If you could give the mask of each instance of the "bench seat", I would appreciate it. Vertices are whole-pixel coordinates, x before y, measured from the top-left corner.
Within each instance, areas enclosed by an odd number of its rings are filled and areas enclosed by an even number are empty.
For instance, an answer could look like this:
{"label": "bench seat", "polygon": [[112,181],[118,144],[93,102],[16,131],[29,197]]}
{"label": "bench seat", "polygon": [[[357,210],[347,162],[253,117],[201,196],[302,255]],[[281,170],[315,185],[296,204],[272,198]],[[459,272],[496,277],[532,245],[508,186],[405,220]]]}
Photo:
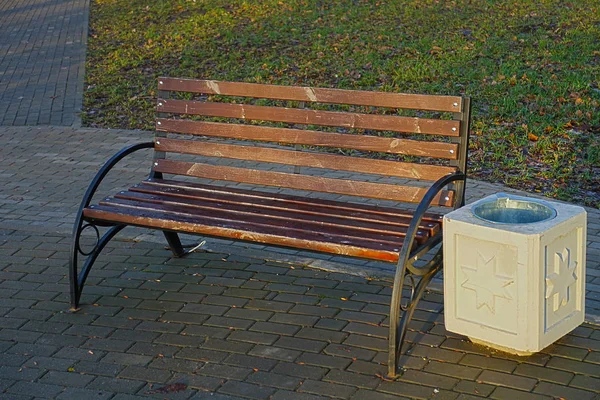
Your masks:
{"label": "bench seat", "polygon": [[[295,247],[324,252],[392,262],[397,262],[399,251],[407,232],[414,210],[407,210],[335,201],[267,192],[170,180],[152,179],[143,182],[83,210],[84,218],[91,222],[118,222],[123,224],[243,240],[268,244]],[[415,239],[415,246],[421,244],[441,230],[442,215],[428,214],[423,219]]]}

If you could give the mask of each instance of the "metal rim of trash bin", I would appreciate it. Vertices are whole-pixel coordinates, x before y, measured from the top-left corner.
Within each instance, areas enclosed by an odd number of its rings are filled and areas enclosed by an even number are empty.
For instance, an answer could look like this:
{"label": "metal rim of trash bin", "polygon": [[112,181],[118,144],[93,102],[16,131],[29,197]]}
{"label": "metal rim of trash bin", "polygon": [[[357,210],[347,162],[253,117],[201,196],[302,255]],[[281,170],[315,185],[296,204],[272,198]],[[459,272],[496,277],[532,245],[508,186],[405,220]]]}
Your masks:
{"label": "metal rim of trash bin", "polygon": [[472,210],[473,215],[478,218],[487,222],[498,224],[528,224],[537,223],[550,220],[556,217],[557,213],[555,209],[548,205],[542,203],[542,202],[529,199],[525,199],[505,197],[501,197],[476,205]]}

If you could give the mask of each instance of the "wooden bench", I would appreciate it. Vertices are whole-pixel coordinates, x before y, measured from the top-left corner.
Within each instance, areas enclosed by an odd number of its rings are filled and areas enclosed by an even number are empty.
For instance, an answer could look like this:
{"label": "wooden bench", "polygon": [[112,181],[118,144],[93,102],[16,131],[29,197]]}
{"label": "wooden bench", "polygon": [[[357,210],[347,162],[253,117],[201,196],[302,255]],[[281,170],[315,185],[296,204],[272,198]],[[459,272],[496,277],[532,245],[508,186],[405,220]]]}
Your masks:
{"label": "wooden bench", "polygon": [[[471,102],[465,97],[423,95],[181,79],[160,78],[155,141],[131,146],[114,155],[99,171],[84,196],[74,227],[70,264],[72,310],[77,310],[84,283],[92,265],[108,241],[124,227],[130,225],[162,230],[175,257],[187,254],[178,236],[180,232],[248,241],[389,262],[397,264],[390,312],[389,375],[395,377],[398,358],[408,323],[426,286],[442,265],[442,213],[463,205]],[[116,163],[131,153],[144,148],[155,148],[149,179],[132,184],[130,189],[91,205],[92,197],[104,177]],[[82,230],[95,230],[98,242],[90,252],[82,251],[80,241]],[[402,305],[403,283],[411,285],[410,298]],[[428,253],[431,257],[423,266],[415,262]],[[79,254],[87,257],[80,271],[78,267]],[[98,226],[109,227],[101,238]],[[341,199],[324,198],[328,194],[340,195]],[[373,198],[386,205],[373,204]]]}

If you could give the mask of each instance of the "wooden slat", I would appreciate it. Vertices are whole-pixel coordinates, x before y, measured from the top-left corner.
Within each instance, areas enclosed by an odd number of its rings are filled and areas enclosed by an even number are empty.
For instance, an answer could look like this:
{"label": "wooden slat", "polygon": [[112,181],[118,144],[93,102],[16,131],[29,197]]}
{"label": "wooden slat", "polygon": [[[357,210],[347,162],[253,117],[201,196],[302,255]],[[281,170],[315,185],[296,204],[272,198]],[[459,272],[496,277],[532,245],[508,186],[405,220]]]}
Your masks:
{"label": "wooden slat", "polygon": [[[153,194],[157,192],[191,198],[209,198],[221,201],[228,201],[273,209],[293,210],[311,215],[334,215],[338,218],[347,218],[368,221],[374,220],[378,223],[403,226],[409,225],[413,216],[413,211],[399,208],[393,208],[363,204],[348,203],[331,200],[296,196],[285,194],[242,189],[233,187],[218,186],[201,184],[196,182],[186,182],[161,179],[142,182],[129,190]],[[420,229],[428,230],[431,236],[440,231],[442,221],[442,216],[438,214],[427,214],[423,217]]]}
{"label": "wooden slat", "polygon": [[[196,212],[214,216],[218,213],[226,213],[240,216],[244,219],[253,216],[262,219],[281,219],[299,224],[304,228],[315,225],[320,229],[323,226],[333,227],[339,230],[346,230],[355,234],[363,232],[381,234],[399,237],[405,237],[409,224],[402,225],[381,223],[375,220],[367,221],[361,219],[345,218],[334,215],[307,213],[297,210],[262,206],[246,202],[224,201],[216,199],[197,197],[188,197],[170,193],[162,193],[158,192],[148,193],[132,188],[133,190],[119,192],[114,197],[118,199],[122,199],[159,204],[164,204],[191,208]],[[424,238],[429,236],[429,232],[424,230],[418,235]]]}
{"label": "wooden slat", "polygon": [[437,135],[446,136],[459,136],[460,126],[460,121],[381,115],[375,115],[346,112],[337,112],[279,107],[271,107],[251,105],[168,99],[158,99],[157,111],[166,113],[220,117],[280,122],[311,125],[336,126],[348,128],[369,129],[383,131],[388,131]]}
{"label": "wooden slat", "polygon": [[454,96],[422,95],[336,89],[273,85],[209,80],[180,79],[163,77],[158,79],[158,89],[161,90],[248,97],[313,102],[372,106],[393,108],[427,110],[449,112],[460,112],[462,108],[462,97]]}
{"label": "wooden slat", "polygon": [[[356,181],[350,181],[321,177],[291,174],[287,173],[240,168],[160,159],[155,161],[154,171],[170,174],[192,176],[209,179],[223,180],[262,185],[284,187],[302,190],[322,192],[406,202],[418,203],[426,192],[426,188],[384,184]],[[437,195],[433,202],[434,205],[451,206],[453,199],[453,191],[445,191]]]}
{"label": "wooden slat", "polygon": [[408,155],[449,159],[456,159],[459,145],[451,143],[420,141],[414,140],[371,136],[342,134],[305,130],[224,123],[183,120],[166,119],[158,118],[156,122],[156,131],[217,137],[295,144],[340,148]]}
{"label": "wooden slat", "polygon": [[[128,206],[163,212],[176,213],[194,218],[205,218],[218,221],[236,222],[238,221],[261,226],[284,227],[310,236],[314,231],[345,241],[386,243],[396,246],[406,235],[406,229],[394,231],[388,230],[379,230],[376,225],[359,224],[353,225],[340,223],[333,218],[327,219],[321,219],[317,221],[298,217],[291,212],[271,213],[258,213],[234,207],[222,207],[204,202],[191,200],[185,201],[176,201],[172,198],[150,196],[133,192],[125,192],[117,195],[112,199],[103,201],[99,204]],[[429,236],[425,231],[417,238],[421,243]]]}
{"label": "wooden slat", "polygon": [[[386,219],[379,215],[360,212],[349,212],[341,210],[334,214],[331,209],[319,209],[318,204],[314,207],[304,204],[293,204],[280,201],[276,198],[250,198],[243,196],[211,190],[205,192],[180,189],[175,192],[159,187],[154,187],[147,185],[136,185],[128,191],[115,195],[116,198],[129,198],[136,199],[141,196],[149,201],[163,201],[179,203],[187,203],[203,207],[216,207],[220,209],[230,208],[235,211],[250,212],[257,214],[288,216],[299,220],[320,221],[342,225],[354,226],[385,231],[405,233],[411,221],[411,217],[398,217]],[[417,234],[423,236],[432,236],[440,231],[440,223],[433,223],[429,221],[422,221]]]}
{"label": "wooden slat", "polygon": [[210,157],[220,157],[280,164],[348,171],[425,180],[436,180],[442,177],[455,172],[456,168],[452,167],[410,163],[326,154],[322,154],[269,148],[254,146],[245,146],[203,142],[196,141],[159,138],[156,142],[155,150],[159,151],[198,155]]}
{"label": "wooden slat", "polygon": [[[270,226],[264,227],[236,221],[232,222],[224,221],[223,226],[215,225],[215,221],[188,217],[174,213],[159,213],[155,210],[147,210],[136,208],[115,207],[104,205],[99,205],[84,210],[84,217],[89,220],[112,221],[129,225],[157,228],[163,230],[169,230],[251,241],[255,242],[285,246],[358,257],[394,262],[398,261],[398,253],[393,249],[397,247],[374,242],[368,242],[369,248],[362,243],[358,245],[337,243],[326,235],[315,232],[310,235],[303,235],[285,228],[279,228]],[[297,234],[293,236],[289,234],[293,232]]]}

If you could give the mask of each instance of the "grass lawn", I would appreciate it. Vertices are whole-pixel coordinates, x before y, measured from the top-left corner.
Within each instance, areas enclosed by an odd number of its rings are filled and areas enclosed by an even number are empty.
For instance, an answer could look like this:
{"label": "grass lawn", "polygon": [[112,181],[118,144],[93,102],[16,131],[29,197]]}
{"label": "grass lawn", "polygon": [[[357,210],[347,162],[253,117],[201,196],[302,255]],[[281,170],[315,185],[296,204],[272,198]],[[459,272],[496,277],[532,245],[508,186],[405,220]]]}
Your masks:
{"label": "grass lawn", "polygon": [[153,129],[156,77],[161,75],[254,82],[436,94],[465,94],[472,96],[474,104],[469,176],[600,208],[600,0],[441,1],[421,0],[388,1],[256,0],[92,0],[83,122],[90,127]]}

